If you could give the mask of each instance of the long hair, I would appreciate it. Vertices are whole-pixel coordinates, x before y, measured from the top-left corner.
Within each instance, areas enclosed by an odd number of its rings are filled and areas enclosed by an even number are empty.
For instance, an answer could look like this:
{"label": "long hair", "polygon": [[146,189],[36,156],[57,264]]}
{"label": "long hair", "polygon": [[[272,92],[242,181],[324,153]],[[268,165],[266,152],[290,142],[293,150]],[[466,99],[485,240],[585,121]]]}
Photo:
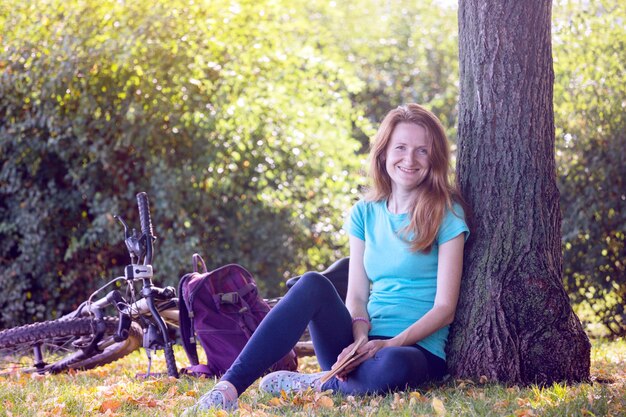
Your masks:
{"label": "long hair", "polygon": [[391,179],[385,167],[385,160],[387,148],[394,130],[399,123],[412,123],[423,127],[431,144],[431,149],[429,154],[430,166],[430,172],[420,185],[410,213],[410,221],[403,234],[410,237],[409,242],[412,251],[430,252],[445,214],[446,208],[452,210],[453,200],[463,204],[461,197],[456,187],[451,185],[449,179],[450,151],[448,140],[441,122],[432,112],[417,104],[411,103],[399,107],[390,111],[382,122],[371,146],[370,157],[369,175],[372,183],[365,196],[367,201],[387,201],[392,192]]}

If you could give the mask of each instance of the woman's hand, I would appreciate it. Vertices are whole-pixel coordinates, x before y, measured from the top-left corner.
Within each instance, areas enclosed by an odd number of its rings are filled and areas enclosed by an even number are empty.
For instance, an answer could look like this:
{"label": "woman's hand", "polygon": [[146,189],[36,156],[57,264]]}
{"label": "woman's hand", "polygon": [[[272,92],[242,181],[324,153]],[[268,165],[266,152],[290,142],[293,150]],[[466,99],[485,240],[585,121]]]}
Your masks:
{"label": "woman's hand", "polygon": [[[354,342],[346,347],[342,351],[338,356],[336,362],[336,364],[341,362],[346,356],[347,355],[355,349],[355,347],[359,347],[366,344],[367,342],[367,337],[366,337],[359,339]],[[359,352],[359,350],[356,351]]]}
{"label": "woman's hand", "polygon": [[[336,375],[337,379],[344,382],[347,378],[348,374],[358,367],[362,363],[366,360],[373,357],[380,349],[391,345],[390,340],[372,340],[368,341],[358,348],[356,352],[363,355],[347,366],[343,371]],[[338,362],[353,349],[358,342],[356,342],[344,349],[338,358]]]}

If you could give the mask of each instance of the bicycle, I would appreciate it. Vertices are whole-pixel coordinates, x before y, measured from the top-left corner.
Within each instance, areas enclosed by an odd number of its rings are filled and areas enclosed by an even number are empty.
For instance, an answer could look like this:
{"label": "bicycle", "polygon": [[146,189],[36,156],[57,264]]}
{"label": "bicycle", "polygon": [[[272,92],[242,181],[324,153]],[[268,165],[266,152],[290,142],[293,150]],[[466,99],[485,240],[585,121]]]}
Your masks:
{"label": "bicycle", "polygon": [[[124,275],[110,281],[96,291],[74,311],[56,320],[35,323],[0,331],[0,374],[8,368],[10,372],[18,369],[26,373],[59,373],[71,370],[87,370],[113,362],[142,347],[146,350],[148,357],[148,376],[151,370],[152,351],[164,350],[168,376],[179,377],[173,350],[176,333],[179,326],[178,298],[174,287],[159,288],[153,284],[153,243],[155,239],[147,194],[142,192],[136,195],[142,234],[130,229],[121,216],[114,216],[124,227],[124,241],[129,253],[131,263],[124,268]],[[342,258],[322,272],[333,282],[344,301],[347,285],[348,258]],[[294,348],[298,356],[311,356],[315,354],[307,331]],[[125,297],[118,288],[95,300],[95,296],[121,280],[126,286]],[[279,301],[280,297],[266,300],[271,308]],[[299,276],[286,281],[288,288],[295,284]],[[135,288],[141,282],[141,289]]]}
{"label": "bicycle", "polygon": [[[3,368],[13,370],[18,367],[22,372],[53,373],[91,369],[120,359],[143,346],[148,354],[148,375],[151,367],[151,351],[164,350],[168,376],[179,377],[173,350],[174,334],[178,326],[178,300],[174,287],[157,287],[152,283],[153,274],[152,261],[154,236],[147,193],[141,192],[137,196],[141,233],[130,229],[121,216],[114,216],[124,227],[124,240],[132,262],[125,267],[124,275],[112,280],[96,291],[74,311],[56,320],[41,322],[17,327],[0,332],[0,358]],[[125,282],[126,290],[125,297],[119,289],[114,289],[103,297],[95,299],[97,294],[121,281]],[[136,288],[141,282],[141,289]]]}

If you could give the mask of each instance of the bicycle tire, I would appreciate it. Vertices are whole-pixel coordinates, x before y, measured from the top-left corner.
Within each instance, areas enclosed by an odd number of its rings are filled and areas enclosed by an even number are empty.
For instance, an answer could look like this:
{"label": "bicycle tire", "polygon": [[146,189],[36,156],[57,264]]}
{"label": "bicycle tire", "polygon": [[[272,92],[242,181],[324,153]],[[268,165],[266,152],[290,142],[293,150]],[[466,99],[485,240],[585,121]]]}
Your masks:
{"label": "bicycle tire", "polygon": [[[143,339],[141,326],[133,322],[129,331],[129,336],[126,340],[114,343],[107,347],[100,353],[96,352],[88,357],[80,357],[81,350],[72,344],[83,338],[88,339],[92,336],[93,320],[89,318],[75,318],[35,323],[6,330],[0,332],[0,373],[16,371],[30,373],[34,372],[43,373],[58,373],[72,370],[85,370],[90,369],[113,362],[129,354],[140,347]],[[106,329],[103,339],[110,337],[116,332],[119,320],[114,317],[108,317],[104,319]],[[40,345],[45,366],[35,367],[34,349],[35,345]]]}

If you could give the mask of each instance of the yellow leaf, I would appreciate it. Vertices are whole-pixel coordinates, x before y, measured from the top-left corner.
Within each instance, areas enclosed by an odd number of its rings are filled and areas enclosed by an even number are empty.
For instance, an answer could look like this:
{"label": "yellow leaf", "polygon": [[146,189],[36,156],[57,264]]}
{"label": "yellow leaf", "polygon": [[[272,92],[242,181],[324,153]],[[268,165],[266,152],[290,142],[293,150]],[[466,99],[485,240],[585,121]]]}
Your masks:
{"label": "yellow leaf", "polygon": [[445,416],[446,412],[445,406],[444,405],[442,401],[436,397],[433,397],[432,402],[431,404],[434,411],[437,416]]}

